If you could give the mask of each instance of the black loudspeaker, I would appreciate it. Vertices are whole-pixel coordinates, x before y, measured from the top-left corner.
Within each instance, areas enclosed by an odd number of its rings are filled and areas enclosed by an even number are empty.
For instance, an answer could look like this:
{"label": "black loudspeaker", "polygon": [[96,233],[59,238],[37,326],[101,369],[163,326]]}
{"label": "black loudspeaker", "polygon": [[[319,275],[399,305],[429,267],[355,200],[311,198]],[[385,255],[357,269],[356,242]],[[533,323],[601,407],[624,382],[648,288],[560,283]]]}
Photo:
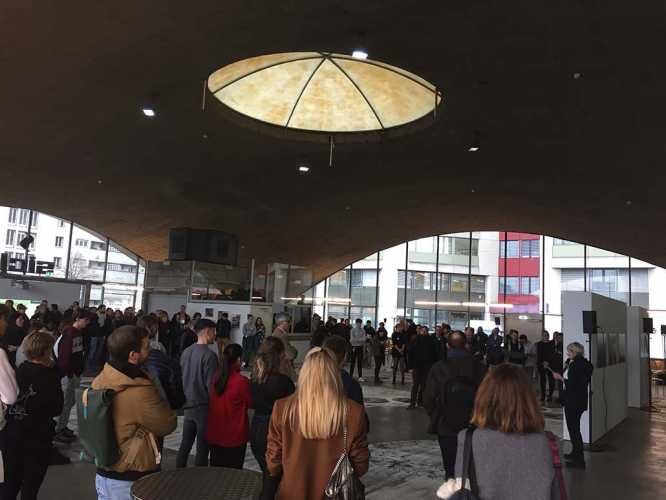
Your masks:
{"label": "black loudspeaker", "polygon": [[26,235],[19,243],[20,246],[25,250],[27,250],[30,245],[34,242],[34,237],[31,235]]}
{"label": "black loudspeaker", "polygon": [[219,231],[188,228],[175,228],[170,230],[169,239],[169,260],[190,260],[237,266],[238,256],[238,240],[236,236]]}
{"label": "black loudspeaker", "polygon": [[501,323],[501,318],[498,316],[497,315],[494,319],[495,325],[499,326]]}
{"label": "black loudspeaker", "polygon": [[653,322],[653,318],[643,318],[643,333],[647,333],[649,334],[653,333],[654,329]]}
{"label": "black loudspeaker", "polygon": [[583,311],[583,333],[588,334],[597,334],[597,316],[596,311]]}
{"label": "black loudspeaker", "polygon": [[666,325],[661,325],[661,335],[666,335]]}

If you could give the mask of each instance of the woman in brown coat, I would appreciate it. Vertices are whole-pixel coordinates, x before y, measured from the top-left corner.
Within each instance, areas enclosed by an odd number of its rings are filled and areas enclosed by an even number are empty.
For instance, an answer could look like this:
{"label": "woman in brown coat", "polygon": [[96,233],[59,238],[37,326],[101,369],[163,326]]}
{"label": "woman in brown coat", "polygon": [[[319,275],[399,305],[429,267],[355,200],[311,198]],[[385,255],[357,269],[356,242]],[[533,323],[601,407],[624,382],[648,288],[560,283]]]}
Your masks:
{"label": "woman in brown coat", "polygon": [[356,473],[360,477],[368,471],[369,458],[366,423],[363,407],[346,398],[335,356],[327,350],[315,346],[307,355],[299,375],[298,386],[295,395],[276,401],[269,426],[268,445],[266,456],[268,472],[271,479],[279,482],[275,499],[280,500],[320,500],[324,498],[324,489],[343,450],[343,422],[346,421],[348,455]]}

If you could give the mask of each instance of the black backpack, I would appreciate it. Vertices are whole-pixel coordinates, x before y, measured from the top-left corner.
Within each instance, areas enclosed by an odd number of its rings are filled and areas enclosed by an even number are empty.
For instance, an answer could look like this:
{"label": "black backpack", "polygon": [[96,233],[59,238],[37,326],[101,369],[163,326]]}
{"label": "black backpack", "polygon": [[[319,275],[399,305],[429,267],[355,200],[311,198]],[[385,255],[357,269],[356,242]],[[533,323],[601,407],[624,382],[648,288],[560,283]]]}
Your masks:
{"label": "black backpack", "polygon": [[[440,390],[439,403],[441,409],[439,414],[451,431],[457,432],[468,427],[473,409],[476,393],[478,386],[476,381],[473,377],[474,367],[471,374],[465,366],[454,361],[448,361],[447,366],[450,375]],[[471,363],[473,360],[466,361]]]}

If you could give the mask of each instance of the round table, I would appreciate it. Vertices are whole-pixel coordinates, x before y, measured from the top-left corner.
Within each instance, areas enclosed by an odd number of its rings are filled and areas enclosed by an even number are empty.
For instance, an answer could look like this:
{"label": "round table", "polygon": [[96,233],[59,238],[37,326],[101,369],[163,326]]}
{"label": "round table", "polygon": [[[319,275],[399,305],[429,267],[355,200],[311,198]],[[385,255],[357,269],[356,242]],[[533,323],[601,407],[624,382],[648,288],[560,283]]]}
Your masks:
{"label": "round table", "polygon": [[262,486],[262,475],[258,472],[217,467],[194,467],[165,471],[149,475],[134,482],[131,491],[134,500],[255,500],[259,498]]}

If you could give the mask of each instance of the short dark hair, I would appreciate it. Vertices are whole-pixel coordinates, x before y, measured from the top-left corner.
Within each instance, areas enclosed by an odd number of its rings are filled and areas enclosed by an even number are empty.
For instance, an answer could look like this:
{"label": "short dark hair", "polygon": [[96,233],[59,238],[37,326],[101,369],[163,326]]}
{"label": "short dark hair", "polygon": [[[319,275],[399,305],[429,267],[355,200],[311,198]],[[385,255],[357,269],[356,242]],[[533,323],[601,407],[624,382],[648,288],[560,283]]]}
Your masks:
{"label": "short dark hair", "polygon": [[203,318],[205,319],[200,319],[195,323],[194,327],[195,333],[199,334],[201,332],[205,329],[211,328],[216,329],[216,323],[211,320],[207,319]]}
{"label": "short dark hair", "polygon": [[127,362],[131,352],[141,352],[142,342],[144,338],[148,337],[148,331],[142,328],[132,325],[126,325],[118,328],[110,335],[107,341],[107,348],[111,358],[116,361],[121,362]]}
{"label": "short dark hair", "polygon": [[349,345],[346,339],[338,335],[334,335],[327,338],[324,342],[322,347],[329,350],[334,353],[336,357],[339,364],[343,362],[348,351]]}
{"label": "short dark hair", "polygon": [[521,339],[527,340],[527,336],[525,334],[521,334],[519,337],[519,339],[523,340]]}
{"label": "short dark hair", "polygon": [[458,330],[456,330],[449,334],[448,341],[449,346],[454,349],[464,349],[466,344],[466,339],[463,333]]}
{"label": "short dark hair", "polygon": [[224,312],[223,311],[222,315],[225,319],[226,318],[228,317],[228,313]]}
{"label": "short dark hair", "polygon": [[355,322],[360,324],[361,322],[362,324],[362,320],[361,318],[357,318],[355,321]]}

